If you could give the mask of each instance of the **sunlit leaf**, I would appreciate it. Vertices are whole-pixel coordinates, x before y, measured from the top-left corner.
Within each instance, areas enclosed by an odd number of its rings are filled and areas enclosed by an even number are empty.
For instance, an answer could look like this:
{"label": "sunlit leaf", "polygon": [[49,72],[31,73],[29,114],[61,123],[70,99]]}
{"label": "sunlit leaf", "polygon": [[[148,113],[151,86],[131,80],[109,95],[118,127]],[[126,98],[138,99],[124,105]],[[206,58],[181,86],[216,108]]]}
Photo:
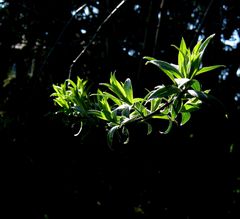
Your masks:
{"label": "sunlit leaf", "polygon": [[164,61],[158,60],[149,60],[151,61],[147,61],[146,64],[149,64],[150,63],[160,68],[174,83],[174,77],[179,78],[181,78],[181,73],[174,67],[169,63]]}
{"label": "sunlit leaf", "polygon": [[186,78],[179,78],[175,79],[175,80],[178,86],[178,88],[182,88],[184,85],[190,81],[190,79]]}
{"label": "sunlit leaf", "polygon": [[201,41],[200,39],[194,47],[192,51],[192,53],[195,57],[195,55],[199,55],[199,50],[202,43],[202,39]]}
{"label": "sunlit leaf", "polygon": [[181,115],[182,116],[180,126],[181,124],[181,126],[185,124],[190,120],[191,116],[190,112],[182,112]]}
{"label": "sunlit leaf", "polygon": [[195,104],[184,104],[182,107],[181,112],[191,112],[195,111],[199,109],[199,103]]}
{"label": "sunlit leaf", "polygon": [[201,68],[199,71],[197,71],[195,75],[198,75],[209,71],[222,67],[226,67],[223,65],[213,65],[215,66],[210,66]]}
{"label": "sunlit leaf", "polygon": [[200,46],[199,48],[199,52],[203,54],[210,41],[215,35],[216,34],[213,34],[208,37],[207,38]]}
{"label": "sunlit leaf", "polygon": [[186,77],[186,69],[184,67],[185,61],[184,61],[186,57],[185,58],[186,54],[186,51],[187,49],[185,41],[183,37],[182,37],[179,50],[178,57],[178,63],[180,72],[183,72],[183,76]]}
{"label": "sunlit leaf", "polygon": [[195,79],[192,79],[192,83],[191,86],[194,90],[199,91],[201,91],[201,84],[199,83],[200,82]]}

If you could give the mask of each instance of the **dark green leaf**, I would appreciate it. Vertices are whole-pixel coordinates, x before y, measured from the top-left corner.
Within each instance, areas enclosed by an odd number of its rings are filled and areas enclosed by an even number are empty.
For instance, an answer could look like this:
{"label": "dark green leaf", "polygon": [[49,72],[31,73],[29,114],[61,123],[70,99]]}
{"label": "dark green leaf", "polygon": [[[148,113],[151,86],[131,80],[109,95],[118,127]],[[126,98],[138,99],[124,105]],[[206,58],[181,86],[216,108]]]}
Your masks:
{"label": "dark green leaf", "polygon": [[159,131],[159,133],[164,134],[168,134],[170,131],[172,127],[173,122],[170,120],[168,120],[169,124],[168,122],[168,126],[166,130],[164,131]]}
{"label": "dark green leaf", "polygon": [[171,85],[167,86],[159,86],[156,90],[152,91],[149,97],[148,98],[148,99],[152,99],[157,98],[167,97],[173,94],[176,94],[180,92],[179,88],[178,88],[174,85]]}
{"label": "dark green leaf", "polygon": [[114,135],[117,130],[118,130],[119,126],[114,126],[108,131],[107,136],[107,142],[110,148],[111,148],[113,140]]}

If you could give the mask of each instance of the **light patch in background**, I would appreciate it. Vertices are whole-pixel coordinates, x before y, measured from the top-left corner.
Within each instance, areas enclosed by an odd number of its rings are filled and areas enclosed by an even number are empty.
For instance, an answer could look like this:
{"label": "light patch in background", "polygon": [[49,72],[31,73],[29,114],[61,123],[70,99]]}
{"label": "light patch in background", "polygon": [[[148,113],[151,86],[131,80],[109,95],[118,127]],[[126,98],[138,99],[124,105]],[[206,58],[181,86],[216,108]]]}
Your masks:
{"label": "light patch in background", "polygon": [[240,77],[240,65],[239,68],[238,68],[236,73],[237,77]]}
{"label": "light patch in background", "polygon": [[240,101],[240,93],[236,93],[234,99],[237,103],[238,102]]}
{"label": "light patch in background", "polygon": [[232,33],[231,37],[229,39],[225,39],[223,34],[221,34],[221,42],[225,45],[224,50],[227,51],[232,51],[232,50],[237,48],[238,44],[240,43],[240,39],[239,32],[240,29],[235,29]]}
{"label": "light patch in background", "polygon": [[219,75],[218,78],[219,76],[219,81],[222,82],[220,81],[226,80],[229,74],[229,69],[227,68],[225,69],[223,69]]}
{"label": "light patch in background", "polygon": [[135,7],[133,8],[135,12],[140,13],[141,7],[141,6],[137,4],[133,6]]}
{"label": "light patch in background", "polygon": [[4,1],[6,0],[0,0],[0,9],[2,9],[8,6],[10,4]]}

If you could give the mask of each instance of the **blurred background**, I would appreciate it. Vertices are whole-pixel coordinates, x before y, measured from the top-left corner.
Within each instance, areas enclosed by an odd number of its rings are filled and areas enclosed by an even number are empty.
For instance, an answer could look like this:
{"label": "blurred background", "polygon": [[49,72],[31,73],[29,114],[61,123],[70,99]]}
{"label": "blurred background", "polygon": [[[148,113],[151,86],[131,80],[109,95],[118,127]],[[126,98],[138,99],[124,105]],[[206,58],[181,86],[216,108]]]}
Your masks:
{"label": "blurred background", "polygon": [[[25,218],[38,219],[66,218],[70,219],[103,217],[110,218],[217,218],[235,219],[240,217],[240,141],[239,136],[240,112],[240,1],[236,0],[147,0],[103,0],[99,1],[63,0],[34,0],[0,0],[0,134],[2,178],[3,208],[6,212],[4,218]],[[158,69],[144,63],[143,56],[151,56],[168,62],[177,63],[177,50],[170,45],[179,45],[182,37],[191,49],[199,39],[204,39],[215,32],[215,36],[208,46],[203,58],[203,66],[222,64],[226,67],[198,76],[205,89],[211,89],[211,94],[218,98],[223,104],[222,108],[213,104],[204,105],[202,109],[193,113],[191,121],[183,127],[174,127],[169,135],[160,135],[157,128],[150,136],[146,136],[146,130],[136,126],[131,132],[129,145],[115,145],[114,150],[110,150],[106,143],[106,132],[96,127],[85,131],[85,138],[73,136],[78,130],[65,119],[54,113],[58,110],[50,96],[53,91],[52,85],[63,83],[69,76],[70,66],[85,47],[86,49],[71,69],[71,79],[76,80],[77,76],[89,80],[94,90],[100,82],[107,82],[111,72],[115,71],[118,79],[124,81],[128,76],[132,80],[135,96],[144,96],[146,90],[170,81]]]}

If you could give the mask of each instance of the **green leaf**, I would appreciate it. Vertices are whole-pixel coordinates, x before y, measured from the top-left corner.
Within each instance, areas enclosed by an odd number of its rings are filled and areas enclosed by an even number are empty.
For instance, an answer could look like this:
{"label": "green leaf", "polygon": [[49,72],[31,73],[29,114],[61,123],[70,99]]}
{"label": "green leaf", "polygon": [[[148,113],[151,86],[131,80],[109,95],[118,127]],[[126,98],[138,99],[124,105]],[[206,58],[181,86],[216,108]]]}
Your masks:
{"label": "green leaf", "polygon": [[127,98],[132,105],[133,102],[133,92],[131,80],[128,78],[127,78],[124,83],[124,88]]}
{"label": "green leaf", "polygon": [[203,54],[210,41],[215,35],[216,34],[214,34],[210,35],[200,46],[199,49],[199,53],[202,53]]}
{"label": "green leaf", "polygon": [[201,62],[201,53],[197,54],[192,54],[191,61],[191,66],[189,76],[189,78],[193,78],[194,77],[196,72],[199,70]]}
{"label": "green leaf", "polygon": [[114,73],[112,73],[110,79],[110,83],[112,87],[112,91],[119,95],[121,97],[126,97],[126,94],[124,89],[122,85],[116,78]]}
{"label": "green leaf", "polygon": [[103,85],[107,87],[122,100],[125,101],[129,102],[127,98],[126,99],[126,94],[124,88],[123,89],[123,84],[119,82],[116,78],[114,73],[111,73],[110,80],[110,84],[108,83],[100,83],[100,85]]}
{"label": "green leaf", "polygon": [[150,104],[150,110],[153,111],[157,110],[161,102],[161,98],[153,98],[155,99],[151,99],[150,102],[151,106]]}
{"label": "green leaf", "polygon": [[144,56],[143,59],[146,59],[150,61],[152,60],[156,60],[156,58],[148,56]]}
{"label": "green leaf", "polygon": [[121,130],[122,135],[126,138],[124,142],[123,143],[123,144],[127,144],[129,141],[129,133],[128,129],[124,126],[121,128],[122,132]]}
{"label": "green leaf", "polygon": [[194,56],[199,54],[199,50],[202,43],[202,39],[201,41],[200,39],[194,47],[192,51],[192,53]]}
{"label": "green leaf", "polygon": [[201,91],[201,84],[199,83],[200,82],[195,79],[192,79],[192,83],[191,86],[194,90],[199,91]]}
{"label": "green leaf", "polygon": [[191,113],[189,112],[183,112],[181,113],[182,117],[180,125],[181,125],[181,126],[185,124],[189,121],[191,117]]}
{"label": "green leaf", "polygon": [[173,121],[172,123],[172,119],[171,121],[169,118],[168,123],[169,121],[167,129],[164,131],[159,131],[160,134],[168,134],[170,131],[172,127]]}
{"label": "green leaf", "polygon": [[183,37],[182,37],[181,41],[178,55],[178,60],[179,70],[181,73],[182,71],[185,78],[186,76],[186,69],[184,68],[185,62],[185,57],[187,54],[187,49],[185,41]]}
{"label": "green leaf", "polygon": [[191,103],[193,104],[184,104],[181,110],[181,112],[192,112],[198,110],[199,108],[200,103],[195,103],[197,104]]}
{"label": "green leaf", "polygon": [[191,80],[187,78],[179,78],[174,80],[176,81],[176,82],[178,86],[178,88],[181,88]]}
{"label": "green leaf", "polygon": [[103,92],[100,94],[98,95],[105,96],[110,99],[119,106],[122,105],[122,101],[118,98],[111,94],[107,92]]}
{"label": "green leaf", "polygon": [[169,63],[164,61],[158,60],[152,60],[145,63],[148,64],[150,63],[160,68],[171,80],[175,83],[174,77],[175,78],[180,78],[182,77],[180,72],[173,66]]}
{"label": "green leaf", "polygon": [[111,148],[113,142],[113,138],[115,133],[119,128],[118,124],[117,126],[114,126],[108,131],[107,136],[107,142],[109,147]]}
{"label": "green leaf", "polygon": [[167,97],[173,94],[176,94],[180,92],[179,88],[178,88],[174,85],[169,85],[167,86],[159,86],[157,89],[153,90],[148,98],[149,100],[151,99],[158,98]]}
{"label": "green leaf", "polygon": [[148,128],[147,135],[150,135],[152,132],[152,125],[149,123],[147,123]]}
{"label": "green leaf", "polygon": [[104,113],[98,110],[92,110],[94,109],[88,111],[89,115],[93,115],[98,118],[103,120],[108,121],[108,120],[104,114]]}
{"label": "green leaf", "polygon": [[170,108],[171,109],[170,112],[172,120],[176,119],[176,117],[177,117],[180,110],[181,110],[182,104],[182,100],[181,100],[177,98],[176,98]]}
{"label": "green leaf", "polygon": [[224,67],[226,66],[223,65],[213,65],[215,66],[210,66],[201,68],[200,70],[195,73],[195,75],[197,75],[213,70],[217,68]]}
{"label": "green leaf", "polygon": [[209,96],[205,93],[203,91],[191,90],[186,91],[193,97],[197,97],[199,99],[203,101],[205,101],[209,99]]}

